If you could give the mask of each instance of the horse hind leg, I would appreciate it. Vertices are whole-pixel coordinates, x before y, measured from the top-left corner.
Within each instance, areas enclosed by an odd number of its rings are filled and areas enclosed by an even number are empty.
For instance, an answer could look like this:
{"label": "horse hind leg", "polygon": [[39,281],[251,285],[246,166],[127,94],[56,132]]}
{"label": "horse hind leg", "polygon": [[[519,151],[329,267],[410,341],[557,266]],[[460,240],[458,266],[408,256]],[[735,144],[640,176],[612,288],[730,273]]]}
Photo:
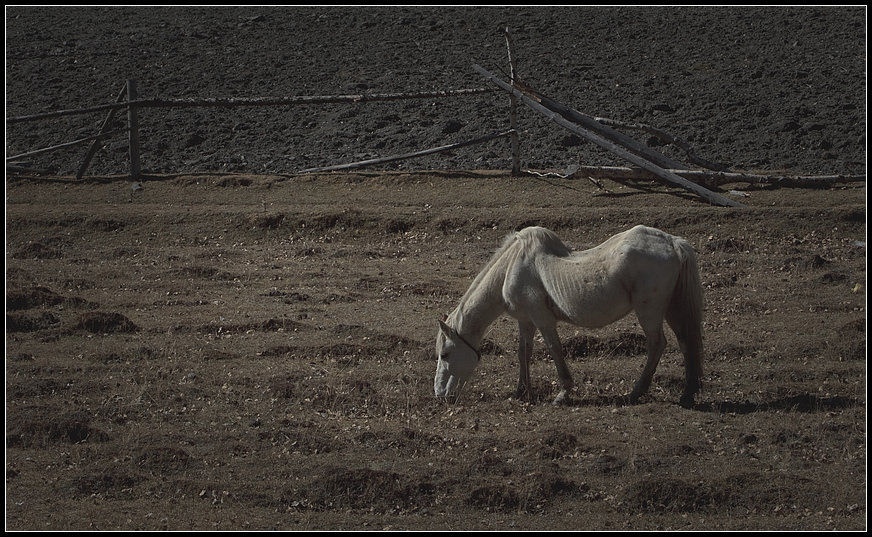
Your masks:
{"label": "horse hind leg", "polygon": [[696,393],[700,390],[700,379],[702,375],[702,346],[699,325],[693,325],[692,321],[688,321],[672,315],[667,315],[667,322],[675,334],[684,359],[685,371],[685,388],[680,400],[681,407],[689,408],[693,406]]}
{"label": "horse hind leg", "polygon": [[650,386],[655,372],[666,346],[666,339],[663,330],[663,317],[655,315],[649,316],[637,313],[639,320],[647,339],[647,360],[642,373],[635,385],[629,397],[630,404],[636,404],[639,398],[647,392]]}
{"label": "horse hind leg", "polygon": [[686,408],[693,407],[695,394],[700,390],[703,371],[702,313],[703,307],[702,291],[696,258],[692,248],[684,240],[675,244],[683,254],[684,262],[666,314],[666,320],[676,336],[684,358],[686,377],[685,388],[679,403]]}

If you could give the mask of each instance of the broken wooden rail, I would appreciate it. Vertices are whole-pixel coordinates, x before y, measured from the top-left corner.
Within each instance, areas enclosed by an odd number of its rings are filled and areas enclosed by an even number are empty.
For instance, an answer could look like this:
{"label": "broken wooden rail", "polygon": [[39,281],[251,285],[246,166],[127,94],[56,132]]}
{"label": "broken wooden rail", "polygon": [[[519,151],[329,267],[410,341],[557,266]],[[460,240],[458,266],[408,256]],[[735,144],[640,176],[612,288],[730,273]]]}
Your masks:
{"label": "broken wooden rail", "polygon": [[108,137],[127,132],[130,129],[124,128],[117,130],[102,132],[96,135],[85,137],[71,141],[47,147],[8,157],[4,160],[8,163],[13,162],[28,157],[46,153],[59,149],[70,147],[90,141],[101,140]]}
{"label": "broken wooden rail", "polygon": [[522,91],[549,110],[556,112],[573,123],[577,124],[586,129],[614,142],[633,153],[640,156],[662,168],[673,169],[686,167],[681,163],[670,158],[627,135],[613,128],[598,121],[594,118],[571,108],[545,96],[524,84],[518,85]]}
{"label": "broken wooden rail", "polygon": [[653,135],[665,143],[674,145],[684,151],[688,158],[689,162],[710,170],[726,171],[728,167],[726,164],[712,162],[697,155],[690,145],[680,138],[672,135],[660,129],[646,124],[634,123],[628,123],[600,117],[595,117],[594,120],[601,124],[606,126],[640,130]]}
{"label": "broken wooden rail", "polygon": [[295,173],[299,174],[335,171],[350,169],[414,158],[447,151],[485,142],[498,138],[511,135],[517,133],[513,128],[509,130],[451,144],[403,154],[377,158],[344,164],[331,166],[305,169]]}
{"label": "broken wooden rail", "polygon": [[[830,187],[836,184],[866,182],[866,175],[822,175],[806,176],[781,174],[777,175],[759,174],[744,172],[729,172],[702,170],[670,169],[669,171],[695,183],[711,187],[734,183],[746,183],[756,185],[770,185],[811,188]],[[609,179],[618,181],[631,180],[650,180],[656,177],[648,171],[640,168],[612,166],[578,166],[573,168],[572,177],[592,177],[596,179]]]}
{"label": "broken wooden rail", "polygon": [[[473,68],[493,83],[516,96],[526,105],[550,120],[628,161],[648,171],[661,180],[693,192],[713,204],[730,207],[744,207],[744,205],[707,189],[667,170],[676,166],[662,166],[670,161],[679,167],[683,167],[671,159],[663,160],[657,157],[652,158],[661,164],[652,163],[651,152],[644,150],[638,142],[630,144],[625,135],[598,123],[592,118],[588,118],[555,101],[546,98],[528,87],[523,91],[497,78],[479,65],[474,64]],[[634,149],[639,150],[641,154],[635,152],[626,146],[631,145]]]}

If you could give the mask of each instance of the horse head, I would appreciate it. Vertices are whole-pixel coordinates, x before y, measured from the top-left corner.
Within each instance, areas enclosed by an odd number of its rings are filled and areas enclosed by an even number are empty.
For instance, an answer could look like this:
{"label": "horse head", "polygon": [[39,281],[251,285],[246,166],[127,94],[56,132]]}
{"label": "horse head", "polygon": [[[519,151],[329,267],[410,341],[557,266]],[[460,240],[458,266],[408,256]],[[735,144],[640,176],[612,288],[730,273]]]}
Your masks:
{"label": "horse head", "polygon": [[448,317],[444,317],[439,322],[436,345],[437,357],[437,368],[434,383],[434,389],[436,397],[454,403],[458,398],[462,389],[471,376],[480,359],[480,353],[462,336],[453,328],[446,323]]}

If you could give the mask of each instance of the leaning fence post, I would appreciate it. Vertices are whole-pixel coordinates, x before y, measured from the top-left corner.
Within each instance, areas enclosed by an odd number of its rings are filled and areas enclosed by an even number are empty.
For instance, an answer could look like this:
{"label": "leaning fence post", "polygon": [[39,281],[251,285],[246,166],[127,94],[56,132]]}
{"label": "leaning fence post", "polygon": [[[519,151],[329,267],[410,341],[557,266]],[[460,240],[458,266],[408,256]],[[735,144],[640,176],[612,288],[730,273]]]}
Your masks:
{"label": "leaning fence post", "polygon": [[[573,110],[542,95],[528,87],[525,91],[506,83],[474,63],[473,68],[492,82],[505,90],[516,94],[521,102],[555,123],[569,130],[650,172],[667,183],[676,184],[699,195],[711,203],[724,206],[735,207],[745,207],[740,203],[732,200],[685,179],[649,160],[644,156],[635,153],[616,140],[607,138],[591,130],[572,120],[578,118],[584,119],[584,115],[577,113],[573,114]],[[559,112],[567,113],[566,117]]]}
{"label": "leaning fence post", "polygon": [[[96,138],[92,143],[84,159],[79,168],[76,176],[77,180],[81,180],[95,153],[103,142],[102,138]],[[111,109],[108,113],[97,135],[102,135],[107,132],[113,121],[116,111],[116,109]],[[127,92],[127,84],[125,83],[120,92],[116,100],[116,103],[121,103],[124,99]]]}
{"label": "leaning fence post", "polygon": [[135,81],[129,78],[126,83],[127,90],[128,110],[129,140],[130,178],[136,181],[140,176],[140,162],[139,141],[137,108],[132,102],[138,98]]}
{"label": "leaning fence post", "polygon": [[[518,108],[516,95],[512,94],[510,96],[511,101],[510,114],[510,127],[514,132],[510,135],[512,151],[512,176],[520,175],[520,163],[519,136],[517,128],[518,118]],[[505,33],[510,69],[510,75],[511,83],[514,87],[516,80],[516,72],[514,60],[512,52],[512,45],[509,27],[506,27]]]}

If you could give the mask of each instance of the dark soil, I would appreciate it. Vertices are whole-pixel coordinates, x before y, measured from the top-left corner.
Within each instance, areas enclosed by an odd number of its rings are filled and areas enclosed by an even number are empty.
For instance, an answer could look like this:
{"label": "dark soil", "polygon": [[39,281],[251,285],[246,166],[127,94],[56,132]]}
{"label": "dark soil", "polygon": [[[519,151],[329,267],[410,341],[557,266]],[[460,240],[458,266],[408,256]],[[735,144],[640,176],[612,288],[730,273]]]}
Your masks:
{"label": "dark soil", "polygon": [[[866,189],[862,182],[822,189],[725,185],[722,191],[741,190],[744,209],[716,208],[683,191],[658,185],[510,175],[506,142],[357,173],[290,175],[293,170],[438,145],[506,127],[507,99],[493,96],[328,107],[144,110],[143,164],[150,174],[131,189],[122,142],[106,144],[83,182],[72,178],[85,148],[34,157],[30,165],[58,173],[6,175],[6,530],[454,530],[862,530],[866,528]],[[274,96],[481,87],[469,64],[506,68],[502,26],[512,26],[522,76],[547,94],[592,115],[649,123],[689,140],[702,156],[744,168],[812,174],[865,173],[865,8],[546,9],[7,8],[7,116],[110,102],[128,76],[137,78],[144,97]],[[697,251],[705,297],[703,390],[692,408],[679,407],[684,368],[672,333],[650,391],[636,406],[624,400],[644,363],[644,340],[633,316],[598,331],[559,327],[575,380],[570,405],[554,408],[556,374],[540,340],[535,345],[530,400],[515,400],[517,327],[509,318],[498,319],[487,336],[480,365],[461,402],[445,405],[433,397],[435,320],[452,308],[506,234],[530,224],[550,226],[574,249],[590,247],[638,223],[685,237]],[[569,164],[624,164],[525,112],[524,167],[558,170]],[[95,117],[8,124],[7,151],[12,154],[91,134],[103,119]]]}

